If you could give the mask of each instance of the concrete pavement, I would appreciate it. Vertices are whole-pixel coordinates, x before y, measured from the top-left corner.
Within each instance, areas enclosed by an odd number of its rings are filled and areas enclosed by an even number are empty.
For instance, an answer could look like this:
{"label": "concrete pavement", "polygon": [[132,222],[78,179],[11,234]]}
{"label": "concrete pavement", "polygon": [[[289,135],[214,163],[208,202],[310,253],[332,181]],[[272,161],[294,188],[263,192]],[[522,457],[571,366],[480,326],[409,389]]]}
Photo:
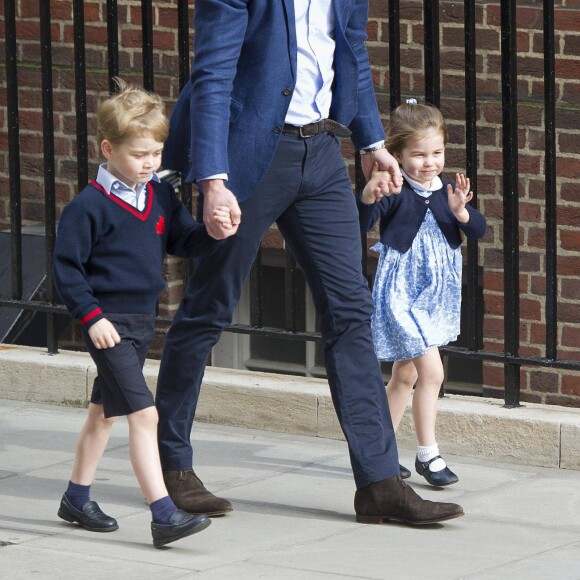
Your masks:
{"label": "concrete pavement", "polygon": [[[580,410],[528,404],[518,409],[503,409],[501,401],[448,395],[440,401],[437,430],[442,451],[461,481],[446,489],[434,489],[415,473],[409,482],[426,498],[461,503],[467,516],[444,524],[415,529],[401,525],[367,526],[354,522],[354,486],[347,453],[325,381],[208,367],[193,434],[197,471],[208,487],[233,501],[234,513],[215,519],[207,530],[158,551],[152,547],[149,528],[150,516],[131,469],[128,454],[126,420],[118,421],[93,489],[93,498],[119,520],[120,529],[110,534],[93,534],[60,520],[55,514],[71,470],[76,438],[85,418],[85,405],[96,370],[87,354],[67,351],[52,357],[44,350],[0,344],[0,579],[95,579],[172,578],[235,579],[391,579],[529,578],[580,579]],[[415,439],[409,412],[397,433],[402,463],[413,468]],[[149,360],[144,368],[148,383],[154,391],[159,362]]]}
{"label": "concrete pavement", "polygon": [[[119,520],[120,530],[107,534],[94,534],[60,520],[55,514],[71,470],[75,441],[85,417],[85,409],[1,399],[0,404],[0,580],[173,579],[187,578],[252,580],[257,579],[300,580],[417,578],[444,579],[576,579],[580,578],[580,471],[500,463],[464,456],[445,454],[461,481],[446,489],[431,488],[415,473],[408,482],[427,499],[454,501],[463,505],[467,516],[443,524],[416,528],[395,524],[376,526],[355,523],[352,503],[354,487],[345,443],[341,440],[253,430],[236,427],[197,423],[193,433],[197,470],[208,487],[234,502],[233,513],[213,520],[209,529],[159,550],[152,547],[149,529],[150,515],[133,476],[128,457],[126,420],[118,420],[93,488],[93,498]],[[413,449],[401,447],[401,461],[412,467]]]}

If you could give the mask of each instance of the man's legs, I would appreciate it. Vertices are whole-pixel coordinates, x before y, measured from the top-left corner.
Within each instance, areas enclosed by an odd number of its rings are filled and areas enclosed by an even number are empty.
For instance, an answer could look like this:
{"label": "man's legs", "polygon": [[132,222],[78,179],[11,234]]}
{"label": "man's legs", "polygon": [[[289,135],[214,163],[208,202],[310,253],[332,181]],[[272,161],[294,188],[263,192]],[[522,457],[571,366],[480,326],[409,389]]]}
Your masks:
{"label": "man's legs", "polygon": [[[236,235],[226,240],[209,256],[197,259],[194,273],[166,338],[157,388],[156,403],[159,414],[158,435],[162,466],[167,476],[166,481],[170,494],[179,507],[194,512],[193,504],[199,501],[186,492],[194,485],[202,485],[190,471],[194,462],[190,436],[206,361],[222,330],[229,325],[244,283],[250,271],[262,237],[267,229],[294,199],[301,183],[301,171],[304,149],[298,140],[283,139],[270,168],[254,195],[240,204],[243,219]],[[183,493],[191,499],[181,505],[178,496]],[[211,506],[203,505],[199,510],[211,514]],[[206,498],[209,492],[203,490]]]}
{"label": "man's legs", "polygon": [[329,135],[304,140],[307,152],[304,165],[303,185],[297,199],[278,220],[279,228],[302,268],[309,284],[317,310],[321,317],[326,370],[336,412],[348,443],[356,486],[361,487],[399,474],[398,454],[383,381],[374,351],[370,327],[372,304],[369,288],[361,270],[361,241],[357,212],[351,185],[341,154],[338,141]]}

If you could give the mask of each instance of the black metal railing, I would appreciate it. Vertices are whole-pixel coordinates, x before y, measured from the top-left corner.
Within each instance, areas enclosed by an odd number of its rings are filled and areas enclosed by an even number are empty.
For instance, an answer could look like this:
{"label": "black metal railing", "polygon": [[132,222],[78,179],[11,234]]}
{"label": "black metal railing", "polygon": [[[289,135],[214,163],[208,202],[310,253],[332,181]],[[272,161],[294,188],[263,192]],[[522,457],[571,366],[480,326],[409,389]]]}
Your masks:
{"label": "black metal railing", "polygon": [[[580,362],[558,359],[557,306],[557,274],[555,106],[556,102],[555,77],[554,4],[552,0],[543,0],[544,24],[545,197],[546,263],[546,357],[521,356],[520,352],[519,239],[518,160],[517,124],[518,98],[517,92],[516,0],[501,0],[501,49],[503,164],[504,321],[505,341],[504,353],[483,350],[484,335],[479,315],[483,306],[479,288],[478,242],[469,240],[467,244],[467,348],[447,347],[440,349],[447,356],[504,364],[506,406],[518,406],[520,398],[520,369],[521,365],[579,371]],[[53,293],[50,263],[54,246],[56,210],[53,81],[50,2],[39,0],[42,97],[46,291],[44,299],[24,299],[23,294],[21,172],[16,21],[16,0],[4,0],[6,91],[10,220],[11,297],[0,297],[0,307],[43,313],[47,316],[46,345],[50,353],[58,352],[56,317],[66,312]],[[298,296],[296,292],[298,267],[292,256],[286,252],[285,285],[285,324],[283,328],[264,327],[262,312],[263,284],[261,274],[262,255],[260,251],[250,278],[251,306],[251,325],[235,324],[226,330],[230,332],[302,341],[317,341],[321,337],[315,332],[299,332],[296,317]],[[477,39],[475,0],[464,0],[466,170],[471,179],[477,205],[478,154],[477,137],[476,51]],[[80,188],[87,182],[89,162],[88,146],[84,8],[82,0],[73,0],[77,179]],[[423,0],[424,38],[425,101],[441,105],[440,74],[439,0]],[[401,102],[401,57],[399,0],[390,0],[388,4],[389,62],[389,104],[392,109]],[[154,90],[153,1],[141,0],[143,87]],[[190,43],[189,0],[177,0],[177,17],[178,75],[180,87],[189,79]],[[109,88],[114,91],[113,77],[119,74],[119,14],[117,0],[106,0],[107,52]],[[186,205],[192,206],[191,188],[185,185],[182,189]],[[360,159],[355,158],[356,183],[361,185]],[[366,238],[363,259],[366,273]],[[168,318],[158,318],[162,324],[170,323]]]}

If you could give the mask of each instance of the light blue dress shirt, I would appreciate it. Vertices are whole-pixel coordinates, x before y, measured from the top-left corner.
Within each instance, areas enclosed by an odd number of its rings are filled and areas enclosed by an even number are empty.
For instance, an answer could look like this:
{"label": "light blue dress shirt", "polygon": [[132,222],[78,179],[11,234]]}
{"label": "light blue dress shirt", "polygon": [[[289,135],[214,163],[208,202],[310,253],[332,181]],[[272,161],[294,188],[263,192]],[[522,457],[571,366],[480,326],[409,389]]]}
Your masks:
{"label": "light blue dress shirt", "polygon": [[[145,192],[147,183],[138,184],[134,190],[121,181],[107,170],[107,164],[105,163],[99,166],[96,180],[105,190],[110,195],[114,195],[118,197],[128,204],[140,211],[144,211],[146,200]],[[154,172],[150,179],[160,182],[159,176]]]}
{"label": "light blue dress shirt", "polygon": [[332,98],[332,85],[334,77],[334,70],[333,66],[335,46],[334,34],[335,24],[335,18],[332,0],[294,0],[297,47],[297,83],[294,90],[285,121],[290,124],[300,126],[308,124],[328,117]]}

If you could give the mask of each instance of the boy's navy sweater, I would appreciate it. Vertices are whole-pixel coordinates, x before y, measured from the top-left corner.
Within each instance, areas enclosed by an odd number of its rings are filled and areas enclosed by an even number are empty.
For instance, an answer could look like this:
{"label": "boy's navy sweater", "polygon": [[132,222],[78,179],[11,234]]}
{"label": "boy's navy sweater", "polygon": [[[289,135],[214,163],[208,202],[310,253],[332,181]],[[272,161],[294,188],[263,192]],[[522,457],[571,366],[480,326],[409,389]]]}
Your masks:
{"label": "boy's navy sweater", "polygon": [[485,234],[486,228],[486,219],[479,211],[467,204],[466,207],[470,216],[469,222],[465,224],[458,221],[449,207],[447,192],[447,184],[451,184],[455,190],[456,185],[454,180],[448,179],[442,179],[443,187],[435,191],[427,198],[421,196],[414,191],[405,178],[400,194],[395,194],[381,198],[378,202],[370,204],[364,204],[361,199],[361,195],[357,195],[357,201],[361,230],[365,232],[370,230],[376,221],[380,218],[380,241],[385,245],[403,253],[409,250],[417,234],[426,214],[427,208],[431,210],[441,230],[450,246],[455,250],[462,242],[461,234],[462,230],[468,238],[475,239],[481,238]]}
{"label": "boy's navy sweater", "polygon": [[165,182],[148,182],[145,209],[141,212],[114,195],[109,195],[96,181],[92,181],[64,208],[59,222],[53,262],[54,277],[57,290],[72,317],[77,318],[87,328],[105,316],[106,312],[123,313],[153,313],[159,293],[165,288],[166,284],[161,274],[165,252],[187,258],[209,251],[217,244],[207,233],[205,226],[195,221],[175,194],[171,185]]}

